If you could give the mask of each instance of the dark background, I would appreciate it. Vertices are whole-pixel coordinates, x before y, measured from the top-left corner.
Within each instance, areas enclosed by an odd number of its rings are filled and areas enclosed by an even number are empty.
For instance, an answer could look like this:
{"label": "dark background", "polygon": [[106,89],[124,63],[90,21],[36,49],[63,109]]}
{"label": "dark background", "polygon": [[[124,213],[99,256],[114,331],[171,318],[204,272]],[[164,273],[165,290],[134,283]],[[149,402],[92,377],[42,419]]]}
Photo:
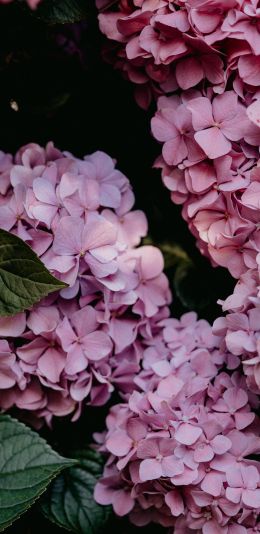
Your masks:
{"label": "dark background", "polygon": [[[166,257],[167,273],[174,293],[172,314],[177,317],[190,309],[195,309],[200,316],[211,321],[222,313],[216,302],[217,298],[224,298],[231,293],[234,283],[226,270],[211,267],[208,260],[201,257],[195,246],[194,240],[181,217],[181,209],[171,203],[168,192],[161,183],[159,171],[152,170],[152,165],[161,148],[150,136],[150,119],[154,110],[144,111],[139,108],[133,99],[133,88],[111,66],[104,63],[101,58],[102,38],[99,34],[95,9],[90,3],[88,19],[81,25],[50,26],[40,20],[28,10],[19,5],[0,6],[0,150],[14,153],[21,146],[32,141],[43,145],[51,139],[60,149],[70,151],[80,157],[97,149],[105,151],[118,160],[118,167],[130,178],[136,197],[136,206],[144,210],[149,220],[149,235],[153,242],[162,248],[181,247],[190,257],[190,268],[177,262],[174,252],[168,252]],[[87,409],[80,422],[74,424],[73,433],[69,421],[56,421],[52,432],[43,430],[43,435],[64,455],[90,441],[93,427],[91,422],[95,419],[95,430],[103,426],[105,409]],[[39,531],[55,534],[63,532],[40,517],[36,507],[9,529],[10,534],[35,534]],[[119,534],[127,534],[139,530],[117,520],[110,528]],[[154,534],[153,528],[142,528],[143,534]],[[176,278],[176,264],[182,277]],[[160,534],[161,530],[157,525],[154,532]]]}

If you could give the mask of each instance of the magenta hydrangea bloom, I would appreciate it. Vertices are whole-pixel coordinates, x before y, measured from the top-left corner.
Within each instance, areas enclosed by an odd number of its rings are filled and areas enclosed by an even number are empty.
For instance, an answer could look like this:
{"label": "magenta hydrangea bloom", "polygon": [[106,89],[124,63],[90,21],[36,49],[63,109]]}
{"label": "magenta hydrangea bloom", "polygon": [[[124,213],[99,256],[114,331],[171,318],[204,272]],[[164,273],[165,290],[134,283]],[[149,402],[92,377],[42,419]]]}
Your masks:
{"label": "magenta hydrangea bloom", "polygon": [[180,320],[168,319],[160,321],[162,331],[144,353],[143,369],[134,380],[139,389],[132,393],[127,403],[114,406],[107,417],[107,433],[96,436],[101,451],[109,455],[102,479],[96,484],[95,497],[99,504],[112,504],[115,513],[120,516],[130,514],[130,519],[135,525],[142,526],[152,521],[167,527],[175,527],[173,532],[184,533],[196,531],[205,534],[214,534],[218,532],[243,534],[256,527],[260,503],[259,477],[260,463],[247,458],[251,454],[258,453],[260,449],[260,439],[259,422],[253,411],[258,405],[257,396],[248,391],[245,378],[238,371],[232,372],[235,357],[221,346],[221,337],[214,335],[209,324],[203,320],[198,321],[195,313],[187,313]]}
{"label": "magenta hydrangea bloom", "polygon": [[0,318],[0,339],[1,347],[0,370],[0,407],[5,410],[15,406],[49,422],[53,416],[71,414],[74,419],[78,417],[86,400],[94,405],[103,405],[116,387],[122,394],[129,394],[134,388],[133,379],[139,370],[139,364],[144,350],[159,330],[158,322],[169,316],[170,293],[167,279],[163,273],[163,258],[159,250],[152,246],[138,246],[147,232],[147,222],[143,211],[133,210],[134,196],[128,180],[115,166],[115,161],[103,152],[97,152],[81,160],[68,153],[62,153],[50,143],[45,148],[32,144],[22,147],[13,159],[8,155],[0,154],[1,189],[0,198],[0,227],[17,235],[30,245],[53,274],[67,283],[69,287],[43,300],[32,309],[13,318]]}

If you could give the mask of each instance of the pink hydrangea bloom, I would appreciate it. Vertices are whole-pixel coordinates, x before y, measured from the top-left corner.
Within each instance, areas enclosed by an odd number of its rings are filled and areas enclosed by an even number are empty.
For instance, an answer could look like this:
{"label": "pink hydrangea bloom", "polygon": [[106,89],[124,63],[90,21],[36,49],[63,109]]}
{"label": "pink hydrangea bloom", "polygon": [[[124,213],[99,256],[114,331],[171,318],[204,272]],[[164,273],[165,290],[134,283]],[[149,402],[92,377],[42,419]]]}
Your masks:
{"label": "pink hydrangea bloom", "polygon": [[138,372],[143,352],[160,329],[157,323],[169,316],[167,305],[171,300],[168,282],[163,272],[163,258],[159,250],[152,246],[138,246],[147,232],[147,222],[143,212],[133,209],[134,197],[129,181],[115,166],[115,162],[103,152],[97,152],[80,160],[68,153],[62,153],[49,143],[46,148],[31,144],[21,148],[12,161],[11,156],[2,154],[0,160],[1,183],[0,202],[0,227],[16,234],[31,246],[54,275],[68,283],[69,287],[47,298],[26,313],[19,314],[13,318],[0,318],[1,359],[0,364],[0,407],[5,410],[15,406],[49,422],[53,417],[71,414],[74,419],[79,416],[86,398],[94,405],[103,405],[116,387],[123,394],[132,393],[134,386],[133,379]]}
{"label": "pink hydrangea bloom", "polygon": [[[120,1],[101,4],[97,2],[97,6],[101,12],[99,16],[100,28],[107,38],[115,42],[111,46],[112,54],[108,51],[107,56],[112,58],[116,68],[120,68],[128,79],[136,84],[136,98],[141,107],[147,107],[153,97],[157,96],[165,90],[171,91],[176,89],[178,85],[184,89],[191,87],[206,79],[211,81],[216,86],[224,84],[224,75],[223,62],[204,41],[203,38],[198,38],[190,22],[189,8],[179,9],[179,2],[167,2],[162,0],[136,2]],[[209,67],[214,64],[214,69]],[[114,47],[117,41],[118,46]]]}
{"label": "pink hydrangea bloom", "polygon": [[260,295],[259,272],[255,270],[250,270],[240,279],[235,288],[233,295],[229,296],[224,302],[219,302],[223,305],[223,310],[228,312],[226,316],[218,318],[213,325],[213,330],[215,334],[222,337],[221,345],[223,350],[227,348],[237,361],[237,366],[242,362],[247,381],[248,387],[253,391],[260,394]]}
{"label": "pink hydrangea bloom", "polygon": [[210,85],[215,93],[221,93],[237,73],[240,80],[253,86],[259,85],[259,75],[257,67],[260,53],[259,38],[260,33],[259,10],[255,1],[241,2],[237,0],[225,2],[218,1],[214,2],[186,1],[145,0],[141,1],[120,0],[109,2],[96,1],[100,13],[99,18],[100,29],[111,42],[106,44],[105,55],[128,79],[136,85],[136,100],[143,107],[147,107],[152,99],[165,92],[170,93],[179,88],[186,90],[198,86]]}
{"label": "pink hydrangea bloom", "polygon": [[136,96],[139,104],[146,107],[153,97],[157,102],[157,111],[151,122],[153,136],[162,144],[162,155],[156,162],[155,166],[162,169],[162,180],[170,191],[173,202],[183,205],[183,215],[196,239],[201,252],[209,256],[213,265],[220,265],[227,268],[234,277],[238,279],[247,272],[258,269],[260,253],[260,244],[258,227],[260,206],[259,171],[260,118],[259,111],[260,13],[257,1],[242,2],[238,0],[206,2],[198,0],[168,2],[164,0],[119,0],[114,2],[98,2],[100,29],[112,43],[111,50],[106,56],[136,85]]}
{"label": "pink hydrangea bloom", "polygon": [[187,313],[180,320],[168,319],[161,321],[162,332],[146,350],[142,364],[143,368],[135,380],[140,389],[132,393],[127,403],[112,407],[107,418],[107,433],[95,436],[100,444],[100,450],[108,455],[107,463],[102,477],[95,487],[95,498],[99,504],[112,504],[116,514],[121,516],[128,514],[134,525],[143,526],[153,521],[167,527],[174,527],[174,532],[184,533],[196,531],[208,534],[219,532],[243,534],[256,526],[259,507],[259,462],[248,459],[249,454],[258,453],[260,449],[259,423],[252,409],[258,405],[257,397],[247,390],[245,378],[237,372],[229,373],[220,370],[232,363],[232,355],[220,347],[222,338],[214,335],[210,326],[205,320],[198,321],[194,313]]}
{"label": "pink hydrangea bloom", "polygon": [[226,266],[234,277],[238,278],[249,269],[255,269],[260,244],[258,228],[259,208],[259,165],[257,151],[255,147],[257,137],[259,143],[260,129],[247,118],[246,108],[239,100],[235,91],[229,91],[211,98],[186,91],[179,97],[161,97],[158,101],[158,110],[152,121],[152,134],[163,143],[162,156],[155,165],[162,168],[163,182],[170,191],[173,202],[183,204],[183,216],[188,223],[190,229],[197,239],[198,246],[203,254],[207,254],[215,265]]}
{"label": "pink hydrangea bloom", "polygon": [[[202,253],[208,256],[214,266],[226,267],[237,281],[233,294],[221,303],[227,315],[216,320],[212,330],[205,325],[199,325],[193,315],[184,316],[179,326],[175,319],[161,320],[162,331],[143,352],[142,370],[133,380],[143,393],[133,393],[127,404],[115,409],[114,417],[108,418],[108,432],[103,448],[110,456],[103,479],[95,491],[98,502],[112,504],[119,516],[129,512],[133,522],[140,526],[154,520],[166,527],[173,526],[176,534],[191,532],[237,534],[259,531],[259,465],[246,459],[247,452],[243,442],[245,434],[253,445],[260,434],[253,429],[254,414],[249,407],[248,400],[256,407],[254,394],[260,394],[260,239],[259,235],[260,197],[259,149],[260,141],[259,71],[260,63],[260,11],[257,2],[234,0],[196,0],[169,2],[162,0],[119,0],[114,2],[98,1],[100,29],[111,42],[104,54],[136,87],[136,101],[146,109],[153,98],[157,103],[157,111],[151,122],[152,134],[162,145],[162,154],[154,165],[161,169],[163,182],[170,191],[173,202],[183,205],[182,213]],[[128,447],[126,454],[119,454],[115,443],[111,446],[115,429],[121,438],[132,417],[146,427],[134,445],[130,445],[131,437],[127,433]],[[116,496],[114,489],[121,494],[121,506],[115,508]],[[224,364],[230,374],[220,371]],[[244,377],[239,374],[243,365]]]}

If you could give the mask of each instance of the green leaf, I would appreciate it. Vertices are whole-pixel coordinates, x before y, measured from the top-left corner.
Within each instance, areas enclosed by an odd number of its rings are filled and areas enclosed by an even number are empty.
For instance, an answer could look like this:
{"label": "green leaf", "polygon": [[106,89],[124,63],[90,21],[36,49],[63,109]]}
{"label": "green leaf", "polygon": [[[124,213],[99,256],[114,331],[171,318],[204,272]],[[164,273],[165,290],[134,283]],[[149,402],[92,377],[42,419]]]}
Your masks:
{"label": "green leaf", "polygon": [[76,22],[85,19],[89,10],[88,5],[89,0],[44,0],[37,8],[33,13],[36,17],[41,19],[48,23],[55,24],[60,24]]}
{"label": "green leaf", "polygon": [[103,459],[100,454],[89,448],[85,450],[73,453],[73,457],[77,458],[79,463],[62,473],[52,484],[40,503],[43,514],[51,521],[63,528],[79,534],[96,534],[100,533],[107,522],[109,518],[111,511],[110,507],[99,506],[94,500],[93,495],[94,487],[103,470]]}
{"label": "green leaf", "polygon": [[23,424],[7,415],[0,414],[0,531],[2,531],[26,511],[43,492],[53,477],[63,469],[72,465],[74,461],[62,457],[52,450],[50,446],[37,434]]}
{"label": "green leaf", "polygon": [[52,276],[31,248],[18,237],[4,230],[0,229],[0,316],[4,316],[13,315],[31,307],[34,304],[50,293],[59,290],[67,285]]}

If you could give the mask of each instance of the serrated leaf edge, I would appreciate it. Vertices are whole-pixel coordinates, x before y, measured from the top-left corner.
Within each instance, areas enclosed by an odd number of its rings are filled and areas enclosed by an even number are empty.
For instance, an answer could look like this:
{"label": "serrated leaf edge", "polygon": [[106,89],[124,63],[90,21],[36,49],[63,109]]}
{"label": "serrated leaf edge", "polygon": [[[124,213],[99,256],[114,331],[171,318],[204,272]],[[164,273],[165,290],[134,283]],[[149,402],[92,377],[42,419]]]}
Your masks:
{"label": "serrated leaf edge", "polygon": [[[87,445],[86,449],[77,449],[73,451],[73,452],[78,462],[78,466],[76,462],[74,467],[84,471],[88,470],[86,465],[83,469],[80,463],[86,461],[91,463],[95,463],[101,467],[104,462],[100,461],[102,457],[100,457],[95,461],[86,457],[86,453],[91,452],[95,452],[94,447],[92,450],[91,445]],[[52,502],[48,503],[48,508],[51,512],[51,517],[48,513],[44,508],[44,506],[40,505],[40,510],[43,515],[47,519],[53,524],[57,526],[75,534],[82,534],[67,525],[65,525],[56,519],[54,512],[53,513],[51,503]],[[100,473],[100,477],[96,477],[92,472],[87,473],[94,479],[98,480],[102,475]],[[108,509],[112,510],[111,506],[101,507],[107,509],[108,516],[109,518],[109,514]],[[68,522],[69,524],[69,517]],[[66,515],[66,510],[65,513]]]}
{"label": "serrated leaf edge", "polygon": [[[47,295],[63,288],[68,287],[68,284],[59,280],[50,273],[41,260],[30,246],[20,238],[12,233],[0,228],[0,240],[2,236],[4,242],[0,243],[0,248],[13,247],[23,247],[31,257],[15,258],[15,261],[20,261],[35,262],[42,265],[43,269],[37,273],[39,275],[44,274],[48,274],[52,280],[48,283],[34,281],[26,277],[23,279],[33,284],[41,286],[49,286]],[[45,296],[41,295],[29,301],[26,297],[27,303],[17,308],[14,303],[12,306],[12,311],[7,309],[11,307],[7,302],[4,313],[0,311],[0,317],[10,317],[14,316],[18,313],[22,312],[29,308],[41,300]],[[10,293],[13,293],[17,298],[17,296],[6,283],[3,278],[9,273],[1,267],[6,262],[10,261],[10,259],[1,261],[0,262],[0,288],[2,284]],[[14,279],[20,277],[15,273],[11,273],[11,275]],[[8,239],[14,242],[9,244]],[[23,301],[23,297],[18,297]]]}
{"label": "serrated leaf edge", "polygon": [[[36,501],[45,493],[53,479],[55,479],[58,474],[66,468],[71,467],[76,464],[77,464],[77,460],[64,458],[67,462],[67,465],[61,466],[55,472],[52,476],[50,476],[49,480],[45,488],[41,491],[39,493],[30,503],[26,509],[20,513],[17,514],[14,518],[3,525],[2,528],[0,525],[0,532],[2,532],[16,521],[33,506]],[[17,423],[31,433],[35,433],[23,423],[13,418],[8,414],[0,413],[0,423],[4,419]],[[40,436],[38,437],[44,442],[46,446],[50,451],[55,453],[61,458],[63,458],[55,451],[54,451],[45,439]]]}

